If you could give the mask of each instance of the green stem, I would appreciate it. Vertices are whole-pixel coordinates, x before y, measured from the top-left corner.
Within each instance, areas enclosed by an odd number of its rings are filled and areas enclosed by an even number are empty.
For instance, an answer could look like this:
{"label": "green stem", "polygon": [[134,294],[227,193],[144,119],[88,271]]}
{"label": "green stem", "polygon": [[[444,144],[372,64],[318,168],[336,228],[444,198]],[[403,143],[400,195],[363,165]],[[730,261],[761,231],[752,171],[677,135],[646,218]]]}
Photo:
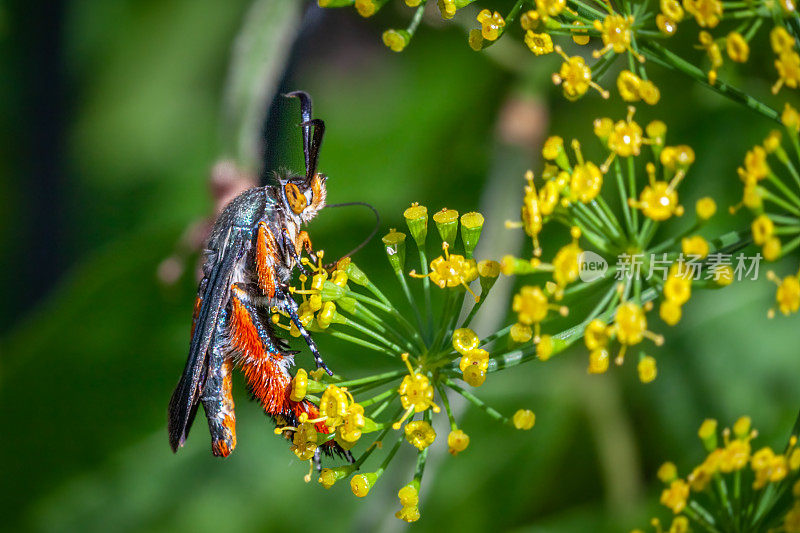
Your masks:
{"label": "green stem", "polygon": [[713,85],[709,84],[705,73],[698,68],[659,44],[650,42],[641,46],[641,50],[647,59],[667,68],[673,68],[693,79],[702,85],[713,90],[731,100],[742,104],[756,112],[776,122],[780,122],[780,116],[778,112],[765,104],[741,91],[719,80]]}

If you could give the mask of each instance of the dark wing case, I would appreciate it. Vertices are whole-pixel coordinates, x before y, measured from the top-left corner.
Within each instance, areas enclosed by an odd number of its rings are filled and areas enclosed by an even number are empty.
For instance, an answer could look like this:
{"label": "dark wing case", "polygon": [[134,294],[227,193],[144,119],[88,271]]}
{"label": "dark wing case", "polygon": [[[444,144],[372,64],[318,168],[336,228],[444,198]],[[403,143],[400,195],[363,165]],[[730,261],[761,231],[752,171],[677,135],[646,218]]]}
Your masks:
{"label": "dark wing case", "polygon": [[168,410],[168,430],[170,445],[174,452],[183,445],[195,416],[207,374],[209,361],[208,352],[222,310],[228,301],[230,284],[235,266],[247,249],[249,238],[248,231],[240,228],[232,228],[221,253],[219,253],[211,269],[207,272],[198,295],[201,299],[201,308],[196,321],[190,345],[189,355],[181,378],[170,399]]}

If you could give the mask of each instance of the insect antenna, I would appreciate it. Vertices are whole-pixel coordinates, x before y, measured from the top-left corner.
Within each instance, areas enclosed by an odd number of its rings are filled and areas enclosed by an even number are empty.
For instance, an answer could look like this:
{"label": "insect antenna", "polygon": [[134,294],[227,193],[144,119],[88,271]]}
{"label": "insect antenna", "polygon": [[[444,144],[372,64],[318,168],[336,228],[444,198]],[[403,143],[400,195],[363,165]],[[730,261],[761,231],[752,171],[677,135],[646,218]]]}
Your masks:
{"label": "insect antenna", "polygon": [[[371,209],[376,219],[375,224],[369,235],[357,246],[341,257],[340,259],[352,256],[364,247],[376,234],[380,225],[380,216],[376,208],[370,204],[365,202],[344,202],[346,203],[328,204],[324,208],[357,206],[363,206]],[[338,260],[322,266],[324,266],[328,270],[337,264]]]}
{"label": "insect antenna", "polygon": [[309,184],[316,173],[320,147],[325,131],[325,126],[323,121],[319,119],[313,119],[300,125],[305,128],[311,125],[314,126],[313,136],[311,140],[311,144],[306,154],[307,167],[306,168],[306,179]]}
{"label": "insect antenna", "polygon": [[303,139],[303,144],[305,159],[305,163],[307,174],[310,167],[310,155],[311,133],[312,105],[312,101],[310,95],[304,91],[294,91],[282,95],[288,98],[297,98],[300,100],[301,116],[301,123]]}

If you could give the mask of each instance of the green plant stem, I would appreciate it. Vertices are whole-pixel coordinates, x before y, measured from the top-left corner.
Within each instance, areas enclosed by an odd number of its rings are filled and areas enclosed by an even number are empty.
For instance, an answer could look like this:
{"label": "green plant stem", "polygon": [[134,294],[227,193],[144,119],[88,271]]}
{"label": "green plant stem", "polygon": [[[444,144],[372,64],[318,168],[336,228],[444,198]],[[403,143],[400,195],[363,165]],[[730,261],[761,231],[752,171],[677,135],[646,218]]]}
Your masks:
{"label": "green plant stem", "polygon": [[642,45],[640,49],[647,59],[667,68],[673,68],[696,81],[702,85],[713,90],[731,100],[742,104],[765,117],[780,123],[780,117],[778,112],[765,104],[741,91],[719,80],[713,85],[709,84],[705,73],[698,68],[659,44],[651,42]]}
{"label": "green plant stem", "polygon": [[508,423],[509,419],[487,404],[472,394],[449,379],[445,377],[443,383],[466,399],[471,403],[485,412],[492,418],[504,424]]}
{"label": "green plant stem", "polygon": [[[430,279],[426,275],[422,280],[425,303],[427,323],[426,337],[429,341],[433,335],[433,318],[431,298]],[[419,255],[421,271],[427,274],[428,270],[428,263],[424,247],[419,247]],[[415,312],[419,315],[419,310],[415,307]],[[420,323],[420,328],[422,331],[422,323]]]}

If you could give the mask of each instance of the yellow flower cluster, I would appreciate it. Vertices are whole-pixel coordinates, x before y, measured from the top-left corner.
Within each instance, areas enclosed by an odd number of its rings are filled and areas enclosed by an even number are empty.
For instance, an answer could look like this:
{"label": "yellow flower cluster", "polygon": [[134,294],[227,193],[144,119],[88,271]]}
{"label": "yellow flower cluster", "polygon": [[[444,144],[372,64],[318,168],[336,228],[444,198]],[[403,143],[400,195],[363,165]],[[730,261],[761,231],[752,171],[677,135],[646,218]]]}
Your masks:
{"label": "yellow flower cluster", "polygon": [[[800,450],[797,446],[797,435],[792,435],[783,453],[777,453],[769,447],[763,447],[754,452],[751,444],[757,433],[751,426],[751,419],[745,416],[738,419],[733,426],[722,431],[722,442],[720,446],[717,420],[706,419],[699,428],[698,435],[708,454],[685,478],[680,478],[674,464],[669,462],[662,465],[658,472],[658,477],[665,485],[659,502],[683,520],[685,526],[708,525],[707,516],[728,516],[732,508],[747,509],[759,501],[764,490],[771,485],[790,487],[796,498],[800,498]],[[797,531],[799,505],[797,501],[792,508],[772,518],[775,526],[783,525],[786,531]],[[746,523],[739,524],[743,531],[778,530]],[[740,520],[752,520],[761,524],[762,516],[744,515]],[[743,483],[750,483],[752,490],[743,490]],[[704,492],[709,494],[710,498],[694,497]],[[719,509],[704,507],[709,504],[719,506]]]}

